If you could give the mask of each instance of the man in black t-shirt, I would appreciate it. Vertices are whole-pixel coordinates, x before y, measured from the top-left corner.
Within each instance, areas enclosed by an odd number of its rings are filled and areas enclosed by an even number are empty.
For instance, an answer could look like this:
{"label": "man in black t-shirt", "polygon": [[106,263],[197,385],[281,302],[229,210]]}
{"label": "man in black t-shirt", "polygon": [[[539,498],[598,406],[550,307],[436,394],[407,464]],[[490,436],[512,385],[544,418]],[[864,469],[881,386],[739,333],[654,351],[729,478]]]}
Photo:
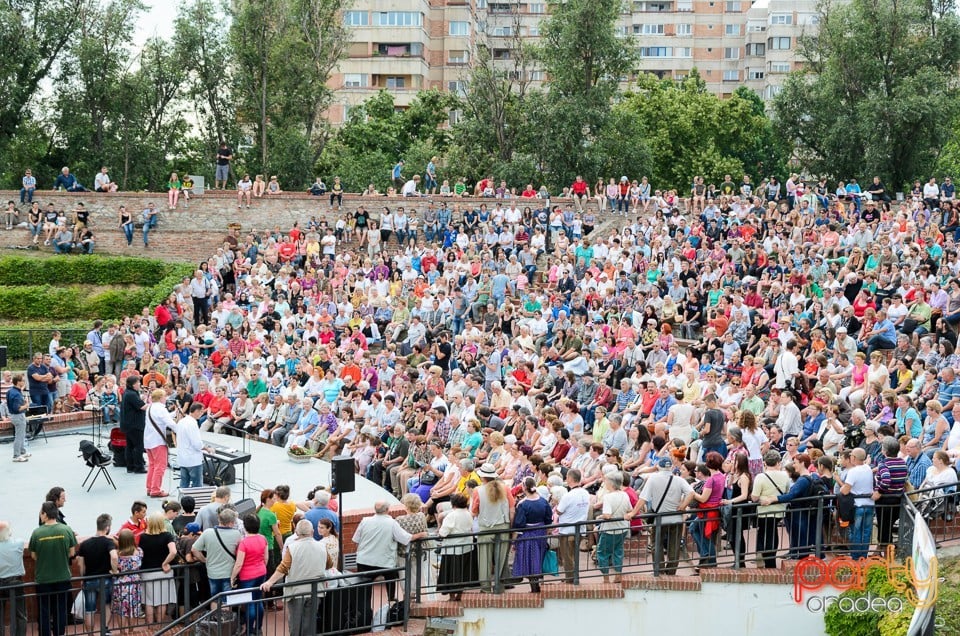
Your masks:
{"label": "man in black t-shirt", "polygon": [[118,558],[117,547],[113,539],[109,536],[111,532],[112,518],[109,514],[100,514],[97,519],[97,530],[95,535],[82,542],[78,549],[78,561],[81,576],[95,578],[83,581],[84,607],[84,624],[86,629],[92,631],[95,627],[94,616],[102,604],[104,610],[104,619],[109,625],[113,580],[110,575],[118,573]]}
{"label": "man in black t-shirt", "polygon": [[215,189],[226,189],[228,178],[229,180],[230,162],[233,157],[231,148],[227,145],[225,141],[221,141],[217,152],[216,159]]}

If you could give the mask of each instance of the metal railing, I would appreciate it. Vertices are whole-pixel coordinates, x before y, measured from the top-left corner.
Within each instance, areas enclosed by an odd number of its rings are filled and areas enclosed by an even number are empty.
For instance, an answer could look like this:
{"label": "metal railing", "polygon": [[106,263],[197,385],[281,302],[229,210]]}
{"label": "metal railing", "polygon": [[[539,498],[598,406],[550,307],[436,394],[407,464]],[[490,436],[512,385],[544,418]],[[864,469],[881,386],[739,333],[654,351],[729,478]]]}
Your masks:
{"label": "metal railing", "polygon": [[[26,368],[30,363],[34,352],[47,353],[53,329],[7,328],[0,328],[0,345],[7,347],[7,368]],[[64,346],[75,344],[81,347],[89,330],[79,329],[58,329],[61,333],[60,342]]]}
{"label": "metal railing", "polygon": [[[77,578],[55,590],[29,583],[0,586],[0,628],[15,636],[22,636],[41,616],[70,616],[78,592],[85,588],[90,598],[84,624],[69,624],[67,634],[106,636],[112,630],[136,627],[162,627],[160,634],[234,633],[250,621],[266,635],[287,633],[294,624],[305,634],[340,634],[408,624],[409,604],[478,589],[497,594],[521,584],[572,583],[634,575],[694,576],[706,568],[778,568],[783,559],[878,552],[893,544],[901,557],[909,555],[917,516],[924,517],[937,544],[960,540],[960,524],[952,521],[960,494],[935,487],[877,505],[875,518],[877,541],[865,546],[853,545],[850,526],[837,520],[835,496],[798,499],[775,511],[750,504],[645,515],[638,521],[592,519],[585,522],[482,531],[468,534],[430,537],[412,542],[398,568],[368,571],[274,586],[280,593],[263,600],[256,589],[231,590],[211,597],[204,566],[176,566],[165,584],[150,579],[157,571],[136,573],[137,579],[121,579],[115,576]],[[158,606],[151,618],[141,612],[147,586],[175,585],[175,598]]]}
{"label": "metal railing", "polygon": [[[274,636],[293,634],[304,636],[316,634],[330,635],[349,634],[406,625],[409,611],[409,602],[397,600],[396,590],[390,588],[390,581],[408,582],[401,567],[279,584],[271,589],[277,595],[264,599],[258,586],[221,592],[158,631],[158,636],[166,634],[240,634]],[[405,586],[403,598],[409,600],[409,592]]]}

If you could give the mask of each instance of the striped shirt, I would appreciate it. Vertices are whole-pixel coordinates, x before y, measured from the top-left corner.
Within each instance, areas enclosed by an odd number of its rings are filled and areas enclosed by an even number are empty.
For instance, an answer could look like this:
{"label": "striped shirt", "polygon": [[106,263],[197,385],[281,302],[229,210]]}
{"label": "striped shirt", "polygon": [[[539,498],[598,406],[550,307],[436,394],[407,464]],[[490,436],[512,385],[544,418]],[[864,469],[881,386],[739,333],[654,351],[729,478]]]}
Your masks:
{"label": "striped shirt", "polygon": [[885,457],[881,461],[878,467],[876,475],[876,486],[878,491],[882,494],[898,494],[904,491],[909,472],[903,459],[896,457]]}

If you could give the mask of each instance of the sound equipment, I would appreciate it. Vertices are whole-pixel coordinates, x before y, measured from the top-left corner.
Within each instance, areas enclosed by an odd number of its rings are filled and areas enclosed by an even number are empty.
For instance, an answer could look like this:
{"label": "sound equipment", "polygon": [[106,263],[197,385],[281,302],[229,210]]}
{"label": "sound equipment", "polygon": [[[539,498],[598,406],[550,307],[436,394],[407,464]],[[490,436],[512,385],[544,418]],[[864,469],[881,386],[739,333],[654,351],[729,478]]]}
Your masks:
{"label": "sound equipment", "polygon": [[7,346],[0,346],[0,368],[7,367]]}
{"label": "sound equipment", "polygon": [[236,466],[248,463],[251,459],[250,453],[246,453],[208,442],[206,446],[211,450],[203,452],[203,480],[205,484],[218,486],[231,485],[236,482]]}
{"label": "sound equipment", "polygon": [[352,457],[334,457],[331,462],[331,489],[333,494],[351,493],[355,491],[355,480],[354,461]]}

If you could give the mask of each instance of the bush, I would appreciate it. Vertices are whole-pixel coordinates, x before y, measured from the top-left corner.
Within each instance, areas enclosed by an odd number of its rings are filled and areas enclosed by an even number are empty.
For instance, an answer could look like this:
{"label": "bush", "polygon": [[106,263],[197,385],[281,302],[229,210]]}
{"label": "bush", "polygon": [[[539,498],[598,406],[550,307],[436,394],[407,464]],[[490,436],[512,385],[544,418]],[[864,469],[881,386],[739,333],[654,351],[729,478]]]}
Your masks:
{"label": "bush", "polygon": [[183,267],[158,260],[130,257],[115,257],[96,255],[80,255],[67,258],[35,258],[12,256],[0,258],[0,285],[11,286],[58,284],[124,285],[152,286],[157,284],[173,270]]}
{"label": "bush", "polygon": [[[825,623],[825,632],[830,636],[890,636],[897,632],[889,630],[898,628],[903,619],[898,614],[874,612],[842,612],[836,602],[827,609],[824,617]],[[875,597],[884,597],[889,598],[896,596],[905,599],[890,582],[885,568],[879,565],[871,567],[867,570],[867,583],[865,592],[850,590],[844,592],[837,598],[859,598],[871,594]],[[912,613],[910,605],[904,600],[904,610],[899,614],[906,614],[908,618]],[[900,583],[905,585],[909,583],[905,575],[900,573]]]}

